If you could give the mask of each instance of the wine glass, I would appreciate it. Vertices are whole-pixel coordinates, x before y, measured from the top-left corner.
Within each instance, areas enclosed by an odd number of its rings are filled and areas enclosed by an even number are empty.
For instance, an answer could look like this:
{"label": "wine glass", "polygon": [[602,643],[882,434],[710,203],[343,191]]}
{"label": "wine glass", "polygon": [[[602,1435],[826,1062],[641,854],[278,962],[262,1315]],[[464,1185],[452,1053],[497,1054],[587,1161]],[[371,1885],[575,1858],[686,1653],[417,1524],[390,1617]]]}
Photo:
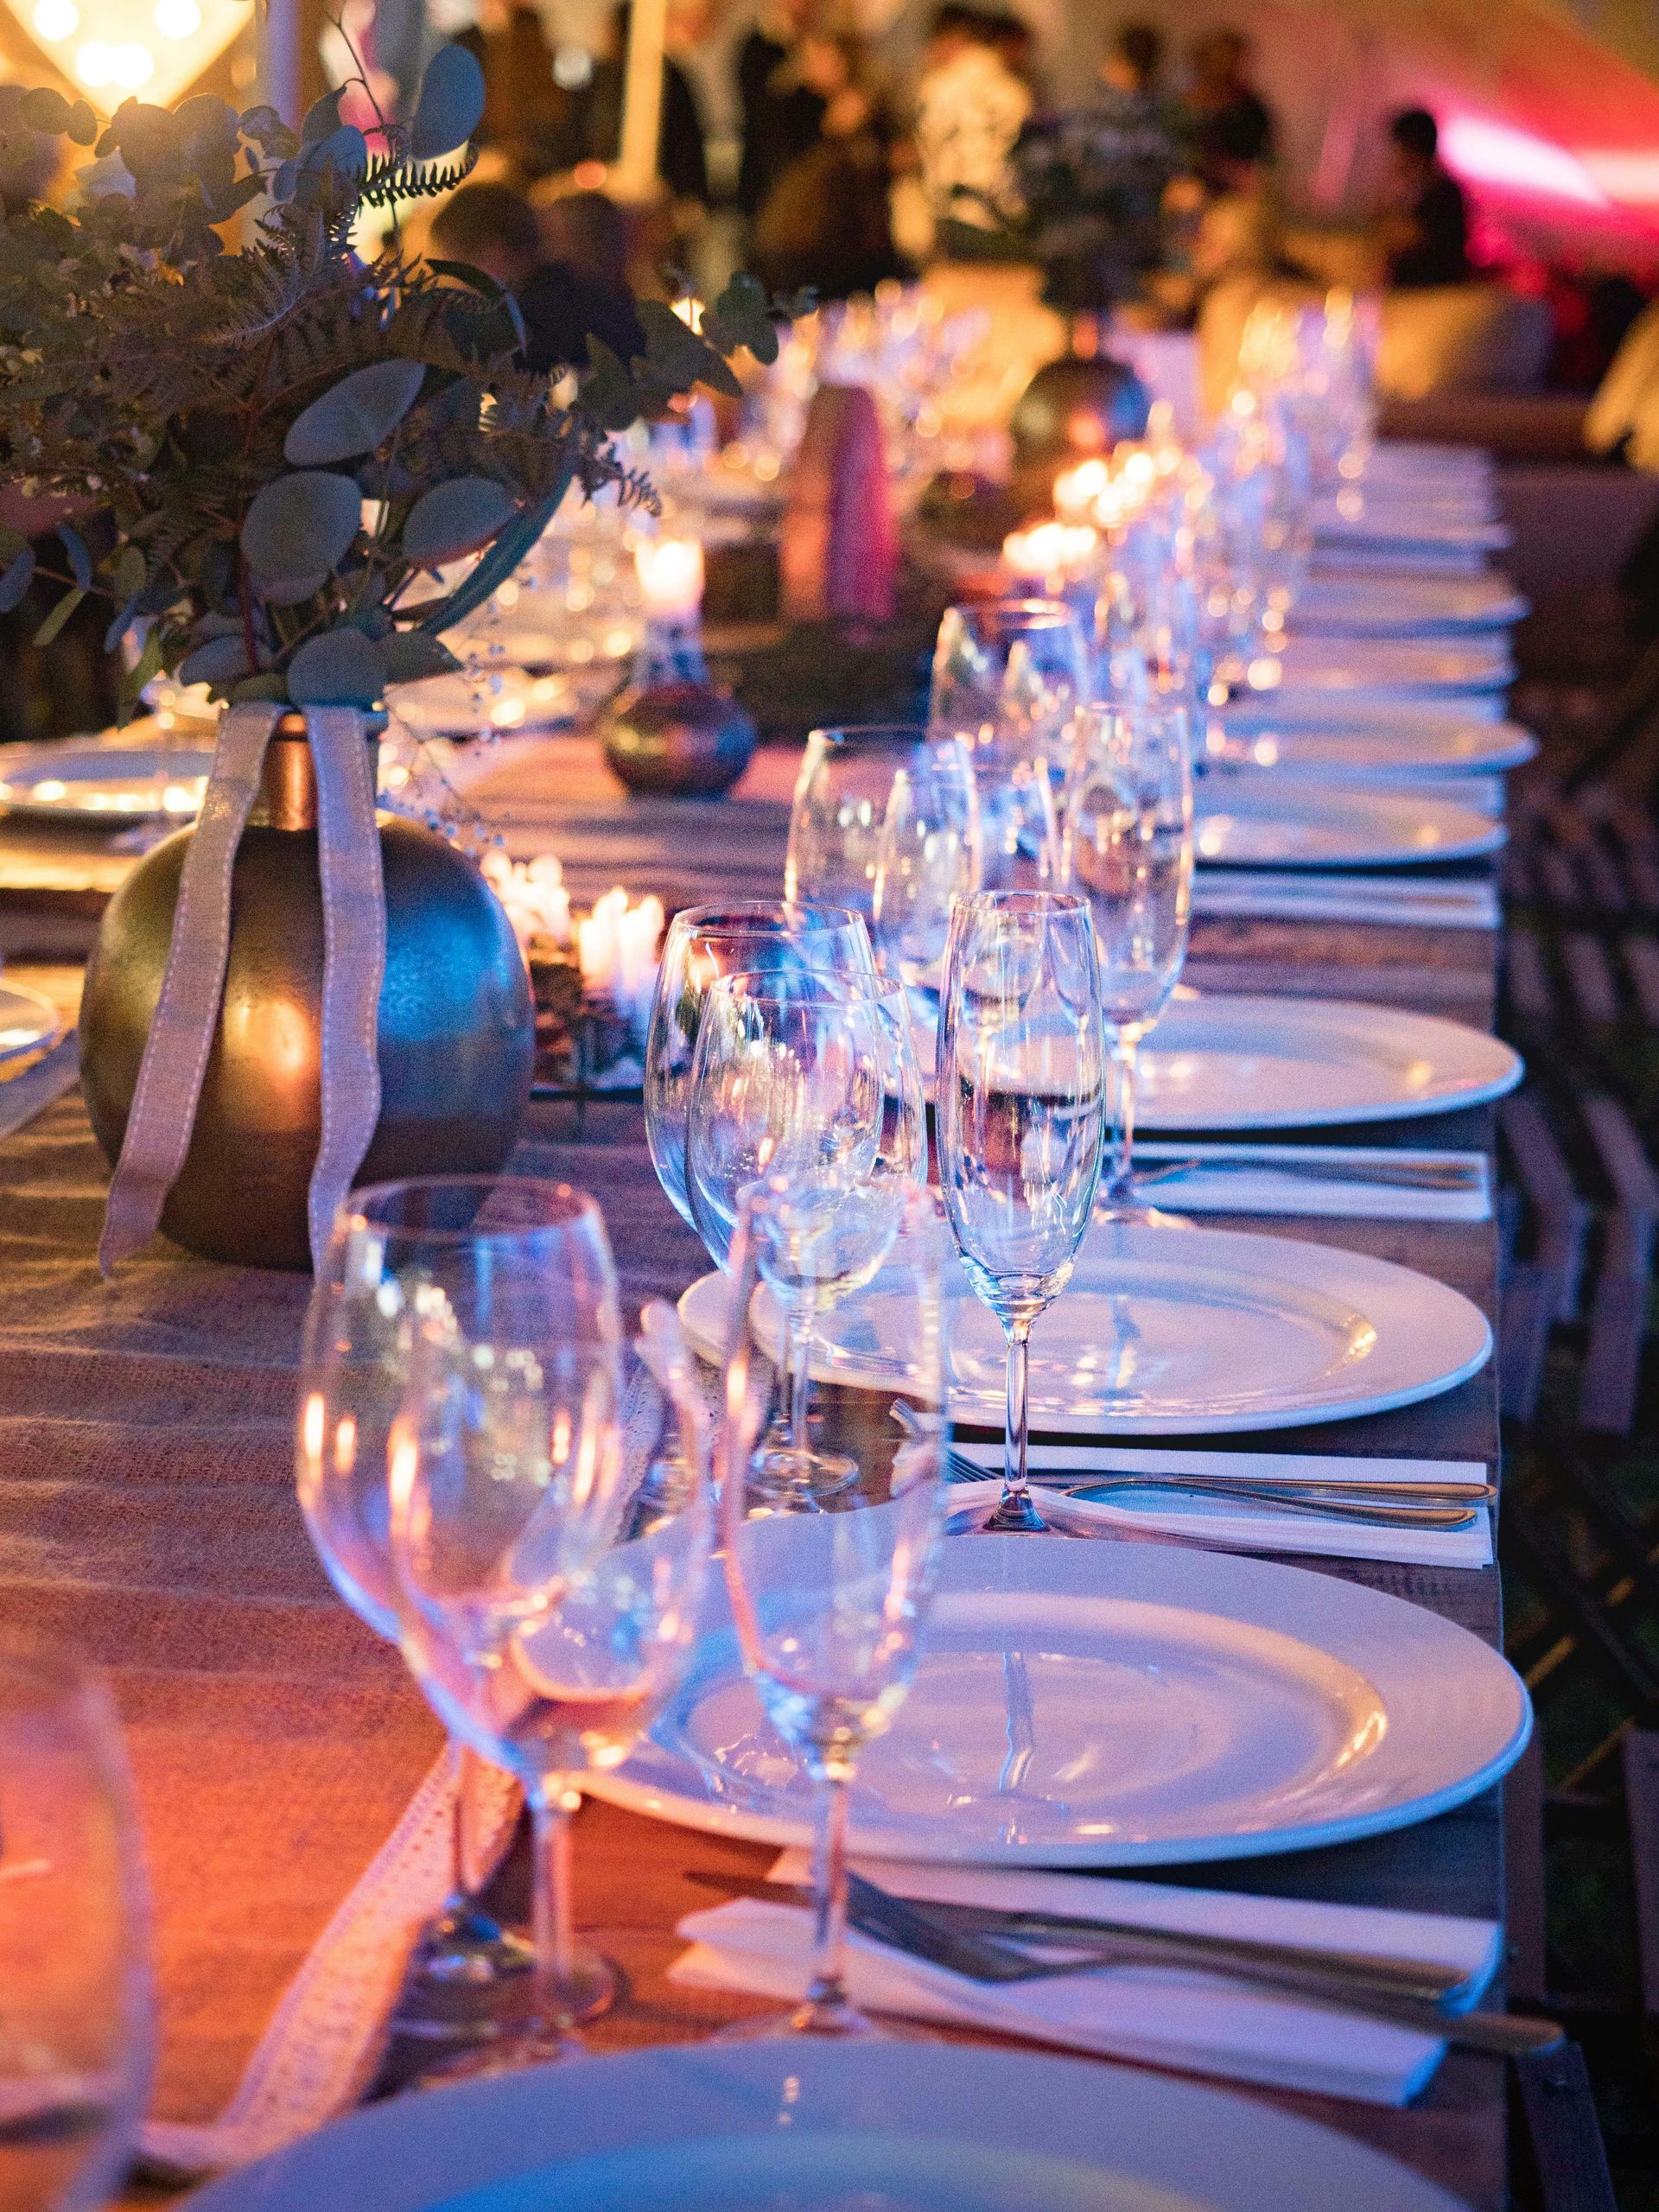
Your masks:
{"label": "wine glass", "polygon": [[875,963],[864,918],[843,906],[748,901],[695,906],[676,913],[665,937],[647,1033],[644,1091],[647,1142],[660,1183],[683,1219],[696,1226],[686,1188],[685,1149],[691,1072],[705,993],[719,976],[734,974],[819,975],[835,977],[874,977]]}
{"label": "wine glass", "polygon": [[948,758],[952,747],[934,746],[926,729],[915,724],[874,724],[815,729],[810,734],[792,796],[785,876],[785,899],[848,906],[871,920],[882,831],[894,775]]}
{"label": "wine glass", "polygon": [[817,1448],[810,1440],[810,1368],[814,1321],[870,1279],[892,1243],[904,1204],[926,1175],[924,1095],[902,982],[880,978],[851,999],[828,981],[729,977],[716,984],[707,998],[694,1073],[688,1152],[689,1180],[696,1221],[709,1247],[728,1267],[745,1192],[766,1179],[789,1192],[790,1274],[779,1289],[784,1319],[785,1421],[766,1439],[751,1479],[781,1502],[805,1508],[851,1485],[859,1471],[853,1458]]}
{"label": "wine glass", "polygon": [[1136,1212],[1132,1173],[1139,1045],[1167,1004],[1184,965],[1190,922],[1193,861],[1193,805],[1189,716],[1185,707],[1166,699],[1145,702],[1088,706],[1077,715],[1072,768],[1065,795],[1062,868],[1066,888],[1086,898],[1092,916],[1103,1017],[1110,1043],[1116,1081],[1116,1140],[1106,1197],[1114,1211]]}
{"label": "wine glass", "polygon": [[[619,1765],[678,1683],[694,1636],[712,1543],[712,1509],[696,1407],[688,1386],[676,1406],[689,1478],[664,1507],[639,1510],[661,1407],[652,1368],[620,1338],[607,1240],[594,1200],[565,1187],[539,1205],[534,1227],[496,1226],[492,1202],[455,1230],[458,1268],[416,1291],[416,1338],[391,1447],[391,1548],[400,1595],[404,1654],[426,1699],[453,1732],[522,1783],[533,1820],[536,1956],[527,2017],[519,2031],[443,2067],[448,2079],[491,2074],[579,2051],[574,2029],[607,2007],[616,1986],[609,1963],[575,1942],[571,1916],[571,1822],[582,1774]],[[671,1309],[647,1310],[671,1331]],[[652,1363],[672,1383],[676,1362]]]}
{"label": "wine glass", "polygon": [[1088,644],[1073,612],[1060,601],[1010,598],[984,604],[952,606],[941,619],[932,664],[929,726],[935,733],[963,735],[976,753],[986,749],[1004,761],[1044,762],[1058,773],[1064,771],[1065,733],[1074,707],[1090,696]]}
{"label": "wine glass", "polygon": [[1074,894],[986,892],[957,905],[947,950],[938,1056],[938,1143],[944,1208],[972,1287],[1002,1324],[1007,1347],[1004,1478],[1001,1497],[987,1518],[972,1514],[963,1522],[998,1531],[1039,1530],[1046,1525],[1033,1503],[1027,1477],[1028,1341],[1034,1321],[1065,1287],[1090,1218],[1100,1170],[1105,1112],[1104,1060],[1093,929],[1087,901]]}
{"label": "wine glass", "polygon": [[911,989],[937,993],[952,903],[978,889],[981,867],[979,812],[974,770],[966,745],[957,736],[931,740],[911,764],[893,775],[877,847],[872,925],[878,961],[885,972],[901,978]]}
{"label": "wine glass", "polygon": [[[311,1297],[303,1332],[296,1449],[297,1491],[311,1540],[337,1592],[370,1628],[392,1643],[402,1642],[401,1603],[391,1549],[388,1441],[408,1383],[419,1298],[438,1289],[457,1306],[489,1300],[489,1281],[475,1280],[486,1223],[532,1249],[561,1245],[567,1205],[563,1185],[463,1177],[391,1182],[352,1192],[340,1213]],[[494,2019],[456,2018],[456,1989],[484,1993],[531,1966],[530,1947],[486,1914],[468,1892],[470,1811],[479,1785],[472,1752],[457,1738],[449,1896],[417,1939],[398,2008],[398,2030],[444,2040],[497,2031]],[[613,1308],[616,1286],[602,1240],[583,1260],[584,1277],[606,1285]]]}
{"label": "wine glass", "polygon": [[10,2212],[92,2212],[118,2185],[145,2107],[152,2071],[153,2028],[147,1904],[130,1788],[112,1702],[102,1684],[47,1648],[10,1642],[0,1648],[0,2201]]}
{"label": "wine glass", "polygon": [[776,1300],[788,1295],[794,1267],[796,1192],[772,1179],[746,1192],[734,1246],[734,1287],[726,1351],[724,1419],[717,1442],[722,1563],[744,1662],[771,1722],[806,1767],[815,1795],[815,1941],[805,2001],[785,2016],[743,2023],[723,2039],[747,2039],[785,2031],[845,2038],[881,2034],[849,1999],[845,1976],[848,1796],[861,1747],[890,1725],[914,1680],[927,1613],[940,1528],[945,1363],[937,1220],[927,1194],[912,1188],[906,1196],[894,1242],[868,1294],[880,1317],[882,1388],[839,1393],[861,1470],[860,1486],[815,1516],[779,1516],[753,1479],[754,1448],[780,1377],[767,1352]]}

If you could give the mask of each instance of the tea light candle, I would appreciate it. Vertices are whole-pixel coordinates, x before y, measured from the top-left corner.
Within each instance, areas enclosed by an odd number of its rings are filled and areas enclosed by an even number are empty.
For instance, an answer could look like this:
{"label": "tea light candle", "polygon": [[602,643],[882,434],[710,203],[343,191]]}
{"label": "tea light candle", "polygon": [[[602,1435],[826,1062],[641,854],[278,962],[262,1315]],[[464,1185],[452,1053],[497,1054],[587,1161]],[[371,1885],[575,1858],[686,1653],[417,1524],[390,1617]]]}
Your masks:
{"label": "tea light candle", "polygon": [[584,989],[592,996],[611,1001],[641,1026],[648,1014],[657,976],[659,945],[666,917],[662,902],[653,895],[631,906],[627,893],[618,886],[598,899],[591,914],[577,924],[578,956]]}
{"label": "tea light candle", "polygon": [[527,955],[531,939],[547,939],[563,948],[573,942],[569,899],[563,882],[561,862],[552,855],[538,855],[528,863],[514,863],[497,848],[485,855],[480,869],[506,911],[521,949]]}
{"label": "tea light candle", "polygon": [[677,625],[695,622],[700,613],[704,588],[705,570],[703,549],[696,539],[677,537],[642,538],[636,548],[635,561],[647,619],[652,622]]}
{"label": "tea light candle", "polygon": [[1103,458],[1095,456],[1058,475],[1054,486],[1054,505],[1061,522],[1075,525],[1089,524],[1094,518],[1096,505],[1110,488],[1111,476],[1108,462]]}
{"label": "tea light candle", "polygon": [[1098,550],[1098,533],[1090,526],[1063,524],[1056,519],[1010,533],[1002,544],[1002,563],[1018,581],[1038,585],[1058,595],[1067,583],[1083,577]]}

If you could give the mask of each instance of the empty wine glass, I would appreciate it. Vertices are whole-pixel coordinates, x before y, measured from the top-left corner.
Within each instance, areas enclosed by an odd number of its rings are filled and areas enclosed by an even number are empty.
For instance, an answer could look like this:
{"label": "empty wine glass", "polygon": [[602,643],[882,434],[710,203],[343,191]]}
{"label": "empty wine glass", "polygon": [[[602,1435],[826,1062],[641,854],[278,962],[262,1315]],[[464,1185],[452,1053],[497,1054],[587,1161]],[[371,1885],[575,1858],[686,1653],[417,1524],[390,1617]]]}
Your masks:
{"label": "empty wine glass", "polygon": [[777,1342],[771,1318],[794,1272],[796,1193],[772,1180],[747,1193],[733,1249],[736,1290],[728,1322],[723,1424],[719,1439],[721,1557],[744,1662],[771,1722],[804,1765],[815,1791],[815,1934],[805,2001],[785,2016],[745,2023],[728,2035],[738,2040],[788,2031],[843,2038],[882,2034],[848,1999],[845,1948],[849,1792],[861,1747],[889,1726],[914,1680],[930,1599],[941,1517],[944,1359],[937,1220],[925,1192],[907,1193],[893,1245],[868,1295],[880,1316],[881,1389],[845,1392],[848,1434],[860,1463],[861,1487],[814,1516],[779,1516],[753,1482],[753,1451],[780,1378],[761,1344]]}
{"label": "empty wine glass", "polygon": [[878,961],[886,972],[900,978],[912,989],[937,993],[952,903],[979,888],[981,861],[979,814],[974,770],[967,747],[960,737],[948,736],[931,741],[893,778],[877,849],[872,926]]}
{"label": "empty wine glass", "polygon": [[958,1251],[976,1292],[1001,1323],[1007,1344],[1003,1491],[988,1516],[969,1515],[963,1523],[1000,1531],[1043,1529],[1027,1484],[1028,1342],[1033,1323],[1065,1287],[1090,1219],[1100,1170],[1105,1112],[1104,1061],[1093,931],[1087,901],[1074,894],[982,893],[957,905],[948,947],[938,1050],[938,1141],[943,1202]]}
{"label": "empty wine glass", "polygon": [[445,1278],[412,1287],[416,1340],[391,1449],[391,1540],[406,1661],[430,1705],[457,1737],[518,1777],[531,1806],[534,1832],[536,1959],[527,2018],[520,2031],[442,2069],[450,2076],[492,2073],[571,2052],[575,2025],[606,2008],[615,1987],[609,1964],[575,1942],[570,1900],[570,1822],[582,1773],[619,1764],[677,1683],[694,1633],[713,1536],[707,1469],[690,1399],[678,1406],[690,1477],[664,1510],[635,1512],[662,1410],[651,1371],[620,1336],[613,1270],[598,1207],[582,1192],[546,1185],[525,1223],[523,1200],[493,1195],[453,1224],[454,1262]]}
{"label": "empty wine glass", "polygon": [[43,1649],[10,1642],[0,1649],[0,2201],[9,2212],[92,2212],[118,2185],[145,2107],[152,2068],[153,2031],[146,1900],[130,1783],[112,1704],[103,1685],[63,1658]]}
{"label": "empty wine glass", "polygon": [[[394,1643],[402,1641],[401,1603],[391,1549],[388,1444],[409,1379],[420,1297],[438,1289],[457,1306],[488,1301],[490,1284],[475,1279],[483,1222],[534,1243],[557,1244],[566,1203],[557,1185],[466,1177],[414,1179],[366,1187],[350,1195],[337,1220],[308,1309],[302,1340],[296,1461],[298,1496],[314,1545],[337,1592],[372,1630]],[[531,1948],[482,1910],[468,1893],[470,1813],[479,1789],[472,1753],[458,1739],[449,1897],[418,1937],[399,2003],[398,2030],[444,2040],[497,2031],[493,2018],[457,2018],[456,1989],[481,1993],[531,1966]],[[615,1289],[607,1249],[588,1255],[586,1272]]]}
{"label": "empty wine glass", "polygon": [[693,1081],[688,1153],[689,1181],[696,1217],[708,1247],[728,1264],[745,1192],[763,1179],[790,1192],[791,1274],[779,1292],[783,1306],[785,1427],[768,1434],[752,1478],[785,1503],[810,1503],[848,1488],[858,1473],[852,1458],[817,1448],[809,1439],[810,1375],[815,1320],[871,1278],[892,1243],[901,1210],[925,1173],[925,1105],[903,984],[880,979],[851,999],[831,982],[730,977],[707,995]]}
{"label": "empty wine glass", "polygon": [[1132,1173],[1139,1046],[1168,1002],[1184,965],[1190,921],[1193,861],[1193,804],[1189,715],[1184,705],[1158,702],[1087,706],[1077,716],[1073,765],[1065,795],[1063,862],[1065,887],[1086,898],[1092,916],[1103,1019],[1111,1044],[1116,1091],[1116,1141],[1106,1197],[1114,1211],[1136,1211]]}
{"label": "empty wine glass", "polygon": [[864,918],[843,906],[750,901],[699,906],[677,912],[665,936],[647,1033],[644,1090],[646,1135],[653,1165],[664,1191],[686,1222],[696,1225],[686,1187],[685,1152],[691,1073],[705,994],[721,975],[817,975],[833,977],[874,977],[875,963]]}
{"label": "empty wine glass", "polygon": [[1088,644],[1073,612],[1060,601],[1012,599],[948,608],[940,624],[932,664],[929,726],[935,733],[963,735],[976,753],[986,749],[1005,761],[1044,762],[1058,773],[1064,772],[1066,728],[1075,705],[1090,696]]}
{"label": "empty wine glass", "polygon": [[842,906],[872,919],[880,842],[893,777],[901,770],[912,772],[949,754],[950,747],[935,747],[926,729],[915,724],[874,724],[814,729],[809,736],[792,796],[784,887],[786,900]]}

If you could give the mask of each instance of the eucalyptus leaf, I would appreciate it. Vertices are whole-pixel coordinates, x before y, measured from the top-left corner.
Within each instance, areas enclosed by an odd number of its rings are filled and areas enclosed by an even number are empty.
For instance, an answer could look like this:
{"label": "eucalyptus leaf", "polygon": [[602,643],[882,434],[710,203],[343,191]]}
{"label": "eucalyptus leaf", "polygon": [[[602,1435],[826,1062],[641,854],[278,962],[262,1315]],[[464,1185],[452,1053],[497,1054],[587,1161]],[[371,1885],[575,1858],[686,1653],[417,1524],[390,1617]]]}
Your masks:
{"label": "eucalyptus leaf", "polygon": [[505,530],[456,589],[423,609],[418,627],[423,633],[435,635],[461,622],[513,574],[547,528],[575,474],[573,464],[568,466],[551,493],[539,503],[523,511]]}
{"label": "eucalyptus leaf", "polygon": [[404,524],[401,541],[405,556],[417,567],[435,569],[481,548],[497,536],[517,514],[517,503],[500,484],[490,478],[470,476],[452,479],[432,487],[416,501]]}
{"label": "eucalyptus leaf", "polygon": [[639,316],[646,335],[648,360],[671,378],[677,389],[686,390],[700,381],[730,397],[741,397],[741,387],[722,356],[661,301],[642,300],[637,303]]}
{"label": "eucalyptus leaf", "polygon": [[312,105],[302,121],[301,137],[302,145],[308,148],[326,139],[340,126],[340,109],[344,87],[336,87],[325,93]]}
{"label": "eucalyptus leaf", "polygon": [[93,565],[90,553],[81,535],[69,524],[59,524],[56,533],[67,553],[76,586],[84,594],[92,588]]}
{"label": "eucalyptus leaf", "polygon": [[278,673],[266,672],[236,682],[230,689],[228,696],[232,702],[259,701],[280,702],[288,701],[289,696],[286,679]]}
{"label": "eucalyptus leaf", "polygon": [[137,545],[129,543],[121,547],[115,558],[112,572],[116,589],[127,595],[135,595],[143,588],[147,575],[145,558]]}
{"label": "eucalyptus leaf", "polygon": [[426,371],[419,362],[394,359],[374,363],[351,372],[308,405],[289,429],[283,448],[286,460],[299,467],[308,468],[373,451],[391,434],[417,397]]}
{"label": "eucalyptus leaf", "polygon": [[288,693],[296,704],[374,706],[379,699],[384,680],[377,649],[356,629],[347,625],[309,639],[296,650],[288,669]]}
{"label": "eucalyptus leaf", "polygon": [[17,607],[28,592],[35,574],[35,556],[31,546],[26,546],[15,556],[0,577],[0,613],[10,613]]}
{"label": "eucalyptus leaf", "polygon": [[0,564],[10,563],[29,546],[30,541],[25,533],[7,524],[0,524]]}
{"label": "eucalyptus leaf", "polygon": [[459,665],[454,655],[435,638],[416,630],[395,632],[379,641],[374,647],[385,683],[410,682],[454,671]]}
{"label": "eucalyptus leaf", "polygon": [[302,158],[302,172],[320,173],[331,170],[342,178],[360,179],[369,165],[368,144],[363,132],[354,125],[343,124],[327,137],[309,146]]}
{"label": "eucalyptus leaf", "polygon": [[105,631],[103,645],[105,654],[112,654],[118,650],[128,631],[139,618],[140,591],[128,596],[112,618]]}
{"label": "eucalyptus leaf", "polygon": [[308,601],[321,591],[329,580],[325,571],[313,575],[283,580],[254,578],[257,596],[269,606],[295,606]]}
{"label": "eucalyptus leaf", "polygon": [[467,48],[451,43],[440,48],[429,65],[422,80],[410,131],[410,151],[415,162],[429,162],[455,151],[470,139],[484,112],[485,86],[482,71],[475,56]]}
{"label": "eucalyptus leaf", "polygon": [[144,687],[162,671],[163,652],[161,629],[159,626],[151,627],[143,642],[137,661],[125,674],[119,689],[118,702],[118,721],[123,725],[130,721],[140,702]]}
{"label": "eucalyptus leaf", "polygon": [[22,122],[34,130],[51,136],[62,136],[68,131],[73,112],[70,102],[59,91],[48,87],[39,87],[26,92],[18,109]]}
{"label": "eucalyptus leaf", "polygon": [[304,471],[276,478],[262,486],[250,504],[240,534],[241,547],[251,569],[261,581],[290,582],[333,570],[349,550],[360,525],[361,494],[352,478],[327,471]]}
{"label": "eucalyptus leaf", "polygon": [[66,129],[67,134],[73,143],[86,148],[94,145],[99,135],[99,124],[97,113],[89,102],[81,98],[73,103]]}
{"label": "eucalyptus leaf", "polygon": [[52,643],[86,595],[84,590],[77,586],[64,594],[36,630],[33,642],[36,647],[43,648]]}
{"label": "eucalyptus leaf", "polygon": [[195,649],[181,663],[176,672],[179,683],[187,685],[197,683],[221,685],[250,673],[245,644],[239,637],[225,637],[213,639]]}

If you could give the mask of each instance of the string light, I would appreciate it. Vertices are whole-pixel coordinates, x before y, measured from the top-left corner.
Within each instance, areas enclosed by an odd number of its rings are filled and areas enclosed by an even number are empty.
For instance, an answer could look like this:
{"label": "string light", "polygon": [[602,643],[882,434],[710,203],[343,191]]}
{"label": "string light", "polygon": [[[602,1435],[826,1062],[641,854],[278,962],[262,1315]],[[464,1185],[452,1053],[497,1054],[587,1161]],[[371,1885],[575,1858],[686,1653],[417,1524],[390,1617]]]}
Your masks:
{"label": "string light", "polygon": [[39,36],[45,41],[57,42],[73,36],[79,27],[79,13],[73,0],[40,0],[33,18],[35,29]]}
{"label": "string light", "polygon": [[113,85],[126,92],[136,92],[149,81],[156,68],[155,59],[149,49],[136,41],[113,44],[102,41],[92,41],[80,49],[74,60],[74,74],[89,89],[100,90]]}
{"label": "string light", "polygon": [[162,35],[169,38],[182,39],[193,36],[200,29],[202,19],[201,10],[196,0],[157,0],[155,13],[156,24]]}

